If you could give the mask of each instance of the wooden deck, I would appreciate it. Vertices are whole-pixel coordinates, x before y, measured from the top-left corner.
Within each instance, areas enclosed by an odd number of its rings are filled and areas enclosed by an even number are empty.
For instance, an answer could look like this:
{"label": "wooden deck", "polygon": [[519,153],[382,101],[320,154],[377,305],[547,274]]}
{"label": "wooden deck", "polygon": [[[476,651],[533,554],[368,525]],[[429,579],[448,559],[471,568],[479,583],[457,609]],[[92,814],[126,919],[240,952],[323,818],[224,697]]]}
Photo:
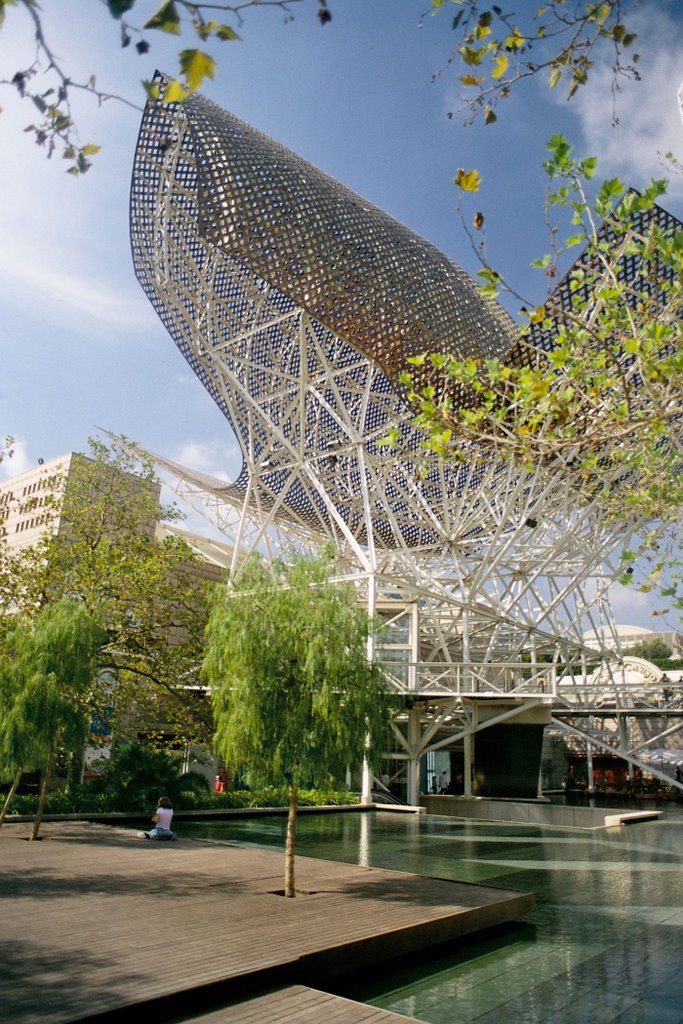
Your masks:
{"label": "wooden deck", "polygon": [[[287,899],[276,893],[282,889],[283,853],[185,840],[167,844],[138,840],[135,830],[83,823],[46,823],[43,842],[28,843],[29,824],[9,824],[0,828],[0,1001],[2,1021],[32,1024],[86,1020],[123,1020],[134,1007],[156,1022],[196,1016],[223,1005],[291,985],[323,987],[325,978],[518,918],[534,909],[531,895],[313,859],[297,858],[297,899]],[[214,1020],[249,1021],[245,1002]],[[302,1013],[259,1018],[263,1021],[315,1019]],[[390,1021],[392,1017],[341,1017],[340,1021]],[[357,1012],[380,1012],[365,1006]],[[336,1018],[318,1014],[317,1021]]]}
{"label": "wooden deck", "polygon": [[207,1014],[192,1018],[192,1024],[295,1024],[376,1024],[416,1024],[414,1019],[307,987],[297,985],[287,987],[265,995],[253,997]]}

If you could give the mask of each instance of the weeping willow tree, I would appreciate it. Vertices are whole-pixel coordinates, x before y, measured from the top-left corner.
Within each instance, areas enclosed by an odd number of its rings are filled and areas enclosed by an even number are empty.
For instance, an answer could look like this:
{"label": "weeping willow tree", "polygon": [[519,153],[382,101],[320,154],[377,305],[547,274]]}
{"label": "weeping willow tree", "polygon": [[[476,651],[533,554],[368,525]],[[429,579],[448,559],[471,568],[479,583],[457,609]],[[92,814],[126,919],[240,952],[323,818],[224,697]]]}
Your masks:
{"label": "weeping willow tree", "polygon": [[82,602],[66,597],[51,605],[46,605],[35,617],[21,616],[11,624],[3,640],[3,655],[0,670],[0,698],[3,704],[0,725],[0,772],[13,775],[12,785],[3,809],[3,818],[24,769],[38,767],[42,769],[41,789],[31,839],[38,839],[47,793],[56,757],[60,750],[82,749],[88,734],[91,714],[98,710],[99,690],[96,677],[97,655],[105,638],[98,614],[88,610]]}
{"label": "weeping willow tree", "polygon": [[5,797],[0,815],[0,825],[2,825],[9,810],[25,769],[39,761],[41,754],[36,738],[24,726],[19,708],[19,698],[21,694],[21,674],[16,670],[16,666],[11,654],[12,644],[12,630],[6,638],[6,645],[0,645],[0,781],[11,784]]}
{"label": "weeping willow tree", "polygon": [[333,785],[344,779],[347,767],[374,753],[381,755],[390,720],[390,702],[379,665],[367,662],[367,640],[371,625],[366,612],[358,606],[353,588],[330,583],[333,563],[325,554],[317,559],[296,558],[290,565],[279,561],[272,569],[256,557],[248,561],[236,585],[214,588],[206,636],[204,674],[211,688],[216,728],[215,747],[228,764],[245,767],[250,784],[269,784],[291,775],[291,791],[285,853],[285,896],[295,896],[294,864],[298,795],[301,780],[312,778],[320,785]]}

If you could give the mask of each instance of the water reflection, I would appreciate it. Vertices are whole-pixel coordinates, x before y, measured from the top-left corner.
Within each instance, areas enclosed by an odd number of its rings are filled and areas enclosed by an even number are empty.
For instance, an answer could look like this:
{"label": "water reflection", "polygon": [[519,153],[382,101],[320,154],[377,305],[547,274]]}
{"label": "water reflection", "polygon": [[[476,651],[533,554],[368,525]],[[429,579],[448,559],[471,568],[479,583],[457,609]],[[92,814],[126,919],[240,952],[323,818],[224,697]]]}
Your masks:
{"label": "water reflection", "polygon": [[[628,1024],[683,1024],[683,973],[680,968],[683,945],[683,812],[678,808],[664,820],[594,831],[407,815],[398,813],[318,815],[300,818],[298,846],[299,854],[537,893],[537,910],[523,921],[345,979],[336,986],[340,993],[434,1024],[494,1024],[555,1022],[559,1024],[616,1022]],[[271,818],[182,825],[183,835],[269,847],[284,845],[285,819]]]}
{"label": "water reflection", "polygon": [[361,814],[359,823],[360,829],[359,833],[358,856],[357,862],[359,866],[366,867],[370,867],[370,814],[365,813]]}

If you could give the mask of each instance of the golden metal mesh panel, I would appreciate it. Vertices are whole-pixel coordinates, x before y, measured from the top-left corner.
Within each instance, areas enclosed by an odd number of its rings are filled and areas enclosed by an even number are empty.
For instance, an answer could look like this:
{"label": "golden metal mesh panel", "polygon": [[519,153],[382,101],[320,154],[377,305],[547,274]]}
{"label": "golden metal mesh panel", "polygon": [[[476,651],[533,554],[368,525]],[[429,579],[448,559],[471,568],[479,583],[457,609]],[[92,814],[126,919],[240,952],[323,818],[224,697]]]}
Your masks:
{"label": "golden metal mesh panel", "polygon": [[[479,489],[480,471],[464,464],[419,471],[418,439],[396,380],[411,350],[455,348],[438,342],[437,326],[450,320],[462,351],[492,351],[490,335],[477,329],[490,323],[507,342],[508,319],[492,304],[482,303],[473,282],[433,247],[308,164],[200,97],[183,104],[148,104],[140,130],[131,191],[131,237],[136,274],[161,319],[192,368],[233,425],[250,466],[225,490],[237,498],[257,472],[260,507],[279,506],[279,514],[317,530],[329,528],[329,509],[309,474],[317,477],[332,504],[360,542],[368,542],[368,527],[382,544],[431,545],[437,537],[435,512],[451,536],[451,496]],[[377,446],[390,424],[402,421],[409,435],[400,460]],[[371,495],[371,525],[359,499],[364,479]],[[361,437],[372,467],[357,457],[356,438]],[[419,348],[416,325],[430,319],[432,335],[422,330]],[[459,289],[466,315],[455,308]],[[460,522],[457,532],[479,531]]]}
{"label": "golden metal mesh panel", "polygon": [[[654,247],[645,259],[642,251],[633,252],[624,247],[626,235],[612,224],[604,222],[598,231],[597,242],[612,254],[614,275],[619,282],[626,285],[624,299],[633,311],[635,323],[639,324],[643,313],[641,307],[643,299],[663,306],[668,300],[668,290],[674,279],[673,270],[660,259]],[[581,303],[589,303],[604,269],[594,253],[584,251],[572,265],[558,284],[544,306],[545,315],[552,326],[544,326],[542,320],[530,325],[529,340],[536,348],[548,352],[556,348],[558,331],[574,322],[577,309]],[[642,238],[653,226],[660,230],[663,237],[672,237],[683,229],[683,223],[656,203],[651,208],[631,213],[626,221],[627,231]],[[577,271],[583,271],[583,282],[577,280]],[[647,306],[645,316],[651,316],[651,309]]]}
{"label": "golden metal mesh panel", "polygon": [[[198,160],[199,229],[207,239],[235,257],[277,287],[334,332],[381,365],[393,382],[407,367],[406,357],[426,351],[479,357],[502,356],[513,344],[517,333],[513,322],[495,302],[481,297],[477,283],[434,246],[297,155],[199,95],[192,97],[184,104]],[[428,366],[415,370],[416,383],[430,372]]]}
{"label": "golden metal mesh panel", "polygon": [[[239,499],[250,487],[250,501],[297,526],[318,531],[349,530],[358,542],[429,549],[447,538],[449,544],[483,543],[500,504],[515,521],[518,470],[474,451],[471,463],[425,463],[398,378],[411,354],[424,351],[475,357],[498,356],[516,365],[554,347],[557,321],[544,334],[534,327],[527,346],[520,345],[514,324],[496,303],[482,299],[477,284],[433,246],[296,155],[200,96],[181,104],[148,104],[140,131],[131,192],[131,234],[136,274],[171,336],[236,431],[247,463],[239,479],[225,488],[226,495]],[[390,425],[403,425],[405,442],[399,457],[379,444]],[[571,305],[571,290],[563,284],[553,302],[563,308]],[[430,367],[413,368],[417,387],[427,383]],[[629,277],[637,272],[625,260],[621,271]],[[454,395],[471,402],[474,395]]]}

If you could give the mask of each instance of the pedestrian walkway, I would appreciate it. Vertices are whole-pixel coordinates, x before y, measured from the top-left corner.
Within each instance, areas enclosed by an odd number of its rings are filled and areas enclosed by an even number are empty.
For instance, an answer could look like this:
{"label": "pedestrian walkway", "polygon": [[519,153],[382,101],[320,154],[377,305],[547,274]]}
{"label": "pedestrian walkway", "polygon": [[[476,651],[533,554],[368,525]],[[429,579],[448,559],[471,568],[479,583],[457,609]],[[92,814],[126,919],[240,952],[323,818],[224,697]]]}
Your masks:
{"label": "pedestrian walkway", "polygon": [[[516,919],[533,911],[533,895],[307,858],[297,858],[297,898],[283,897],[283,854],[253,848],[185,840],[169,843],[139,841],[134,830],[77,822],[44,824],[42,842],[28,842],[30,824],[9,824],[0,828],[0,1002],[4,1022],[40,1024],[88,1020],[121,1020],[136,1009],[156,1022],[192,1017],[291,985],[324,987],[325,978]],[[247,1002],[214,1020],[249,1021]],[[387,1017],[339,1017],[344,1021],[387,1021]],[[303,1014],[287,1016],[289,1022],[316,1018]]]}

